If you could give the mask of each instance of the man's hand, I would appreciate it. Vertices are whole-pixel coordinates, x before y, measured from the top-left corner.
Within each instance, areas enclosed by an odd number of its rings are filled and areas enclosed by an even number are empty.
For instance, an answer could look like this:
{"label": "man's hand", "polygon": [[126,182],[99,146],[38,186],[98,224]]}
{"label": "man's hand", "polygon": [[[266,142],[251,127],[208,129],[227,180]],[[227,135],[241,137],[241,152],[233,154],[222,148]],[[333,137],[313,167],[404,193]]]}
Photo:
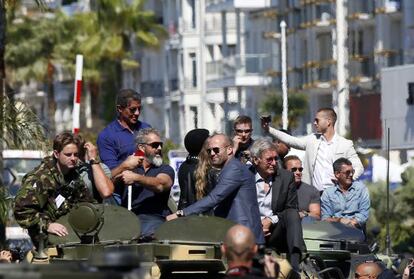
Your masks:
{"label": "man's hand", "polygon": [[127,158],[122,164],[125,170],[126,169],[131,170],[141,166],[143,161],[144,157],[140,156],[131,155],[127,157]]}
{"label": "man's hand", "polygon": [[264,272],[266,276],[267,277],[276,278],[278,277],[279,269],[280,271],[279,265],[276,260],[272,255],[265,255],[264,258]]}
{"label": "man's hand", "polygon": [[124,182],[124,183],[128,185],[131,184],[135,183],[137,180],[137,175],[135,172],[128,170],[126,170],[121,173],[121,174],[116,177],[120,179]]}
{"label": "man's hand", "polygon": [[270,122],[266,119],[261,117],[261,124],[262,130],[266,133],[270,132],[269,131]]}
{"label": "man's hand", "polygon": [[241,140],[240,136],[236,135],[235,135],[232,140],[233,142],[233,151],[234,153],[238,150],[240,142],[241,142]]}
{"label": "man's hand", "polygon": [[86,142],[84,145],[85,151],[86,149],[84,161],[88,161],[92,159],[96,160],[98,156],[98,151],[97,147],[90,142]]}
{"label": "man's hand", "polygon": [[262,224],[263,234],[264,232],[265,237],[270,235],[271,234],[270,229],[272,225],[272,222],[270,218],[265,217],[265,218],[261,220]]}
{"label": "man's hand", "polygon": [[61,237],[64,236],[68,235],[68,232],[65,226],[61,224],[57,223],[50,223],[48,226],[47,231],[48,233],[55,234]]}
{"label": "man's hand", "polygon": [[0,253],[0,261],[6,262],[10,263],[12,260],[12,255],[10,251],[6,250],[1,250]]}
{"label": "man's hand", "polygon": [[178,216],[174,213],[169,215],[165,218],[167,219],[165,220],[170,221],[178,218]]}

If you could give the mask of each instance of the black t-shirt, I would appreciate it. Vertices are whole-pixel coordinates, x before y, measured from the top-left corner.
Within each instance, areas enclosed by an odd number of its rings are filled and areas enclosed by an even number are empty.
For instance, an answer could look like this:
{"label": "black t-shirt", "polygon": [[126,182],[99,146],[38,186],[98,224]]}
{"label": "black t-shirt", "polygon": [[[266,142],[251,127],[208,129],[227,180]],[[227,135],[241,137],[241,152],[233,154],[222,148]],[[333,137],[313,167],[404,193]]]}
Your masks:
{"label": "black t-shirt", "polygon": [[297,189],[298,203],[299,211],[309,211],[309,204],[313,203],[317,203],[320,204],[320,194],[318,190],[315,187],[308,184],[302,182],[300,186]]}
{"label": "black t-shirt", "polygon": [[[170,191],[164,191],[160,193],[156,193],[148,189],[143,186],[139,185],[139,183],[135,183],[132,188],[133,188],[132,195],[132,211],[136,214],[150,214],[159,215],[165,217],[171,213],[168,207],[168,202]],[[159,167],[152,166],[146,173],[142,167],[135,170],[136,173],[150,177],[155,177],[161,173],[167,174],[173,182],[175,175],[173,168],[171,166],[163,164]],[[123,205],[125,206],[127,202],[127,186],[124,193],[123,200]]]}

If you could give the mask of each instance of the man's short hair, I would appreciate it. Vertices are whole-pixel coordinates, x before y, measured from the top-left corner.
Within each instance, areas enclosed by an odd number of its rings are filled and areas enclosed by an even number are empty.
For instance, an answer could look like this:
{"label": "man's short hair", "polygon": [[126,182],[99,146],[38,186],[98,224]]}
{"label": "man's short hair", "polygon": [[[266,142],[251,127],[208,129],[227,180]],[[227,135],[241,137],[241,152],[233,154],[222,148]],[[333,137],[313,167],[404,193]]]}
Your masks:
{"label": "man's short hair", "polygon": [[348,159],[342,157],[338,159],[333,163],[333,169],[334,173],[336,172],[340,172],[343,164],[344,165],[352,166],[351,160],[350,162]]}
{"label": "man's short hair", "polygon": [[290,156],[286,156],[283,160],[283,167],[286,168],[288,162],[291,161],[296,160],[302,162],[298,156],[294,155],[288,155]]}
{"label": "man's short hair", "polygon": [[116,105],[119,106],[123,108],[127,107],[131,100],[138,101],[140,104],[142,99],[141,94],[136,91],[132,89],[122,89],[118,92],[116,100]]}
{"label": "man's short hair", "polygon": [[269,138],[265,137],[260,138],[256,139],[250,148],[250,153],[252,157],[256,157],[257,158],[261,157],[262,153],[266,150],[270,149],[275,151],[277,150],[276,147]]}
{"label": "man's short hair", "polygon": [[135,139],[135,143],[138,144],[143,144],[147,143],[147,136],[151,134],[155,134],[160,137],[161,137],[159,132],[157,129],[153,128],[143,128],[145,129],[140,129],[136,135]]}
{"label": "man's short hair", "polygon": [[248,125],[252,126],[252,120],[249,116],[243,115],[241,115],[237,117],[234,121],[233,127],[235,130],[236,126],[236,125],[243,124],[250,124]]}
{"label": "man's short hair", "polygon": [[65,146],[69,145],[70,144],[75,144],[78,148],[80,152],[80,150],[82,146],[82,143],[84,143],[83,139],[78,135],[74,135],[73,133],[69,132],[63,132],[55,136],[53,143],[53,150],[56,150],[57,152],[61,152]]}
{"label": "man's short hair", "polygon": [[334,125],[335,124],[337,119],[337,115],[335,111],[331,108],[325,107],[327,108],[320,108],[317,112],[317,113],[321,112],[325,113],[332,121]]}

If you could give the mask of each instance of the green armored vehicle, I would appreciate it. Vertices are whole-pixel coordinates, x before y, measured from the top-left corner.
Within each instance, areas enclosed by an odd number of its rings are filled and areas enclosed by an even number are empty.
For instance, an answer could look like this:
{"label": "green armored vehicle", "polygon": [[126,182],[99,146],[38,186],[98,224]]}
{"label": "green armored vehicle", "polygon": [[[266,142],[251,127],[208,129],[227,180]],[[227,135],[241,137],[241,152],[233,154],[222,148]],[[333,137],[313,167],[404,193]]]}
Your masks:
{"label": "green armored vehicle", "polygon": [[122,255],[131,255],[130,259],[134,259],[150,278],[157,278],[164,274],[169,274],[175,272],[198,272],[217,273],[225,270],[220,251],[220,245],[227,231],[234,223],[225,219],[208,216],[192,216],[181,218],[165,223],[155,232],[154,239],[149,242],[141,243],[139,222],[136,215],[122,207],[104,204],[80,203],[73,208],[68,215],[62,216],[57,222],[66,226],[69,233],[66,237],[60,237],[53,235],[48,236],[49,243],[43,253],[36,254],[33,259],[28,259],[34,263],[45,262],[54,263],[88,261],[94,266],[121,267],[124,263],[127,267],[132,265],[131,260],[125,260]]}
{"label": "green armored vehicle", "polygon": [[333,223],[329,222],[315,221],[316,222],[303,224],[303,234],[309,257],[304,264],[310,266],[317,272],[319,278],[352,278],[358,264],[367,261],[379,261],[378,256],[372,253],[363,233],[360,230],[346,226],[340,223]]}

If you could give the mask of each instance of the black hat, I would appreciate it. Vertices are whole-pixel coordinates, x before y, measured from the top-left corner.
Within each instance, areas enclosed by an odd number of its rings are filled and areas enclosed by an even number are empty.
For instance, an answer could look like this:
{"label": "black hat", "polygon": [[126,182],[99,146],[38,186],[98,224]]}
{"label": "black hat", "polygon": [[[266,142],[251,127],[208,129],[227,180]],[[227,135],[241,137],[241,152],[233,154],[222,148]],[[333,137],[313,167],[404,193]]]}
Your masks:
{"label": "black hat", "polygon": [[197,156],[201,150],[203,145],[205,141],[209,136],[209,131],[206,129],[193,129],[187,133],[184,139],[184,143],[185,147],[191,156],[192,155]]}

